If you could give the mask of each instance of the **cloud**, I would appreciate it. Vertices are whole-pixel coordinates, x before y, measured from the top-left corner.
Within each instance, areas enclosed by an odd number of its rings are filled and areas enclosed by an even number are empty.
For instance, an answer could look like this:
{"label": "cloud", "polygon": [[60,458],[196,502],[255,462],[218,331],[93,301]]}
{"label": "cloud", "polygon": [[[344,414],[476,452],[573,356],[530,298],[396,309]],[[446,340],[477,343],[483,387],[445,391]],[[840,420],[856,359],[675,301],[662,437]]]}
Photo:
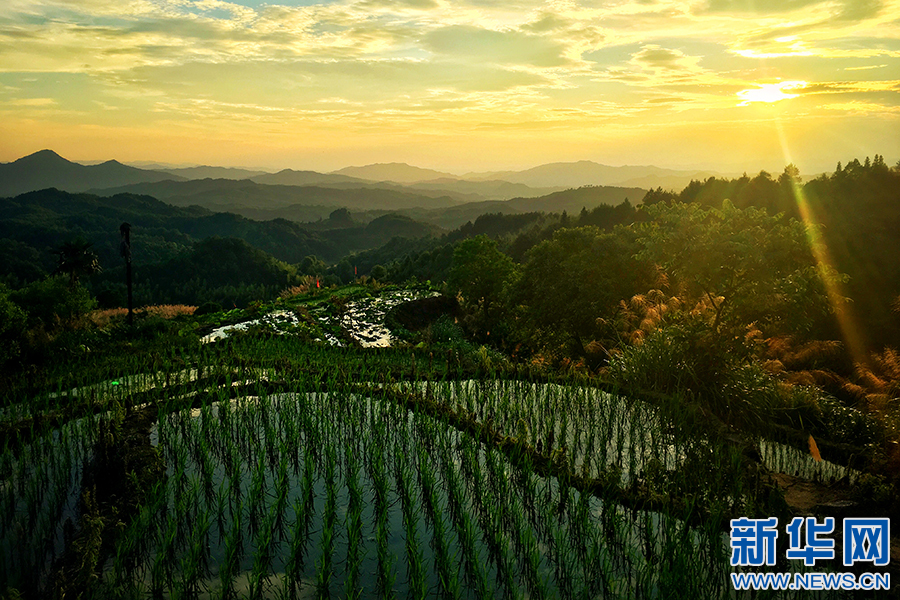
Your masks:
{"label": "cloud", "polygon": [[605,74],[614,79],[646,87],[650,87],[675,84],[681,85],[690,84],[711,83],[711,76],[706,70],[699,66],[700,56],[691,56],[678,49],[666,48],[656,44],[644,44],[638,51],[633,53],[625,65],[618,65],[607,68]]}
{"label": "cloud", "polygon": [[454,95],[485,93],[495,97],[524,95],[529,88],[549,86],[552,81],[536,73],[481,63],[451,62],[447,63],[403,60],[344,60],[245,61],[240,63],[216,64],[195,63],[167,66],[148,66],[133,70],[125,76],[110,76],[110,85],[117,89],[153,90],[162,97],[172,99],[205,97],[236,105],[264,105],[291,108],[315,106],[318,111],[320,99],[339,97],[356,106],[379,108],[387,106],[409,107],[435,98],[434,90],[445,90],[444,99],[459,97]]}
{"label": "cloud", "polygon": [[709,0],[705,3],[698,6],[700,12],[721,13],[750,13],[761,14],[784,13],[802,9],[822,3],[826,0]]}
{"label": "cloud", "polygon": [[539,34],[565,31],[571,28],[577,21],[552,12],[542,12],[538,18],[521,26],[522,30]]}
{"label": "cloud", "polygon": [[565,56],[566,46],[544,37],[514,30],[498,31],[470,25],[455,25],[434,30],[428,33],[423,39],[425,47],[436,54],[466,60],[477,60],[495,64],[520,65],[530,65],[540,67],[557,67],[571,64]]}
{"label": "cloud", "polygon": [[824,110],[836,111],[846,115],[880,115],[900,117],[900,106],[860,101],[848,101],[850,102],[824,104],[820,107]]}
{"label": "cloud", "polygon": [[676,70],[689,69],[694,68],[699,60],[695,57],[688,57],[682,51],[663,48],[654,44],[643,46],[640,51],[633,56],[632,62],[647,67],[654,69],[672,69]]}
{"label": "cloud", "polygon": [[49,98],[27,98],[25,99],[16,99],[5,102],[6,104],[11,106],[34,107],[50,107],[55,106],[59,103],[55,99]]}
{"label": "cloud", "polygon": [[883,0],[849,0],[844,3],[840,12],[837,16],[839,20],[850,21],[860,21],[869,19],[878,16],[884,7]]}
{"label": "cloud", "polygon": [[385,9],[405,9],[428,10],[437,8],[441,5],[435,0],[365,0],[357,4],[362,7]]}

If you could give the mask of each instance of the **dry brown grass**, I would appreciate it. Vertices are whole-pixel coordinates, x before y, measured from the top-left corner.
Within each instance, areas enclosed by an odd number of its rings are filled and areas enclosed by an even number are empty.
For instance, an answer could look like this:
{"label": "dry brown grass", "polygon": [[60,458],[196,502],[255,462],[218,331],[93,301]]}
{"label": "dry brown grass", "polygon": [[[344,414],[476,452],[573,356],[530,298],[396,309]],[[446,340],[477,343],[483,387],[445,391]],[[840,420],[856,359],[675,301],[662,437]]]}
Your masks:
{"label": "dry brown grass", "polygon": [[842,346],[840,342],[831,340],[815,340],[804,342],[798,342],[793,338],[785,336],[758,339],[762,354],[762,365],[766,370],[784,381],[792,384],[824,387],[829,390],[842,384],[840,377],[830,370],[821,368],[822,363],[827,363],[840,354]]}
{"label": "dry brown grass", "polygon": [[620,311],[618,325],[619,335],[630,344],[637,345],[641,344],[645,336],[653,332],[665,318],[668,315],[682,308],[682,302],[679,298],[667,296],[662,290],[655,289],[649,291],[645,294],[636,295],[629,300],[620,302]]}
{"label": "dry brown grass", "polygon": [[302,285],[297,285],[286,288],[279,293],[279,298],[285,299],[289,299],[294,297],[308,293],[310,286],[307,284],[300,284]]}
{"label": "dry brown grass", "polygon": [[145,307],[139,310],[143,311],[152,316],[160,317],[164,319],[171,319],[179,316],[188,315],[192,315],[197,308],[196,306],[182,305],[160,305],[156,306]]}
{"label": "dry brown grass", "polygon": [[[143,307],[135,310],[135,315],[148,315],[166,319],[171,319],[180,316],[193,314],[197,307],[186,305],[158,305],[156,306]],[[127,317],[128,312],[126,308],[113,308],[93,311],[89,316],[90,321],[95,325],[99,327],[105,327],[115,322],[123,320]]]}
{"label": "dry brown grass", "polygon": [[890,348],[885,348],[883,352],[870,354],[870,364],[856,363],[855,381],[845,383],[843,387],[845,391],[855,396],[858,400],[862,401],[870,412],[883,418],[900,417],[900,352]]}
{"label": "dry brown grass", "polygon": [[114,308],[112,309],[106,309],[96,310],[90,313],[88,317],[91,322],[98,327],[105,327],[116,321],[123,319],[127,314],[127,308]]}

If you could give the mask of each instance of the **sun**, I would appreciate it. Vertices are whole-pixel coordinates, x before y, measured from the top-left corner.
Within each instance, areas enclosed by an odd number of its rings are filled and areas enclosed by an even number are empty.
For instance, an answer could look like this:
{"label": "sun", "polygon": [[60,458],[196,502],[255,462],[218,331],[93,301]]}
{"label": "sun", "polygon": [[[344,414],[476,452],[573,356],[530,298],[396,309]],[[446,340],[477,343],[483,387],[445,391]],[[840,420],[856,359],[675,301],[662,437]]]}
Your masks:
{"label": "sun", "polygon": [[740,91],[736,94],[744,100],[739,105],[744,106],[752,102],[774,103],[785,99],[796,98],[798,94],[787,93],[786,90],[793,90],[802,89],[807,86],[807,82],[803,81],[783,81],[783,82],[764,84],[757,84],[757,89],[746,89]]}

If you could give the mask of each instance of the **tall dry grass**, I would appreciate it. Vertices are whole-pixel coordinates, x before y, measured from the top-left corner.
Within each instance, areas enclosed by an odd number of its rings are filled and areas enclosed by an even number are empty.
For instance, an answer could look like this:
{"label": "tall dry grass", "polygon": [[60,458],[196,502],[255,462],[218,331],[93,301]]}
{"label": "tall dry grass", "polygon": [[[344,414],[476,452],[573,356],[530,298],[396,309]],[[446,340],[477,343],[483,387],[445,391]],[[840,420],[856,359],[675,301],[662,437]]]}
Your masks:
{"label": "tall dry grass", "polygon": [[[138,308],[134,311],[137,316],[141,315],[152,316],[167,319],[171,319],[185,315],[192,315],[197,308],[196,306],[182,305],[158,305]],[[112,324],[123,320],[127,317],[128,311],[126,308],[114,308],[93,311],[89,316],[89,320],[97,327],[106,327]]]}

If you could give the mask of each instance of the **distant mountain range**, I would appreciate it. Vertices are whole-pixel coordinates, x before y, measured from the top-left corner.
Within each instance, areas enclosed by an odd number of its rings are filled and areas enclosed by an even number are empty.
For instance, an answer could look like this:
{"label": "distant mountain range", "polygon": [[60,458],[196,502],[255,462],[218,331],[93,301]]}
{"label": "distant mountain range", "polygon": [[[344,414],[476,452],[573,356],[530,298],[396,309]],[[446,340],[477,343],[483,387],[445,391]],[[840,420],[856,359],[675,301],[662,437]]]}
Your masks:
{"label": "distant mountain range", "polygon": [[397,211],[415,219],[433,224],[446,229],[454,229],[470,221],[474,221],[481,215],[490,213],[515,214],[534,212],[560,213],[564,211],[575,217],[583,208],[590,210],[602,205],[616,206],[626,200],[638,205],[647,191],[643,189],[612,186],[585,186],[551,193],[537,198],[526,198],[522,197],[501,201],[488,201],[467,203],[443,209],[416,209]]}
{"label": "distant mountain range", "polygon": [[434,186],[467,183],[472,186],[488,183],[495,186],[502,183],[543,189],[544,193],[585,186],[608,186],[653,188],[660,187],[677,190],[683,189],[692,179],[704,180],[711,176],[724,177],[737,175],[698,170],[676,170],[650,166],[609,166],[590,161],[551,163],[521,171],[473,172],[461,176],[415,167],[401,163],[374,164],[362,167],[350,167],[333,172],[371,181],[402,183],[418,187],[425,185]]}
{"label": "distant mountain range", "polygon": [[360,167],[347,167],[332,173],[373,181],[388,181],[400,183],[414,183],[446,178],[453,179],[461,179],[457,176],[449,173],[416,167],[403,163],[379,163]]}
{"label": "distant mountain range", "polygon": [[252,177],[252,180],[260,184],[281,185],[301,186],[314,185],[342,185],[346,184],[367,185],[368,180],[337,174],[325,174],[312,171],[298,171],[290,169],[286,169],[275,173],[270,173],[262,174]]}
{"label": "distant mountain range", "polygon": [[282,219],[260,221],[225,212],[214,212],[197,206],[179,207],[145,195],[123,194],[105,197],[46,189],[8,198],[0,198],[0,281],[8,274],[16,281],[34,280],[52,271],[57,259],[49,249],[73,239],[85,239],[91,242],[105,270],[122,265],[119,249],[119,226],[124,220],[132,224],[135,238],[134,259],[138,267],[167,260],[191,247],[194,242],[215,236],[238,238],[288,263],[297,263],[312,254],[326,261],[335,261],[353,252],[379,247],[397,235],[410,239],[439,235],[442,231],[433,225],[417,222],[403,215],[387,214],[366,223],[351,220],[324,221],[316,229]]}
{"label": "distant mountain range", "polygon": [[81,192],[93,188],[121,186],[142,182],[162,181],[169,179],[184,180],[184,178],[176,175],[131,167],[114,160],[95,165],[86,166],[66,160],[51,150],[43,150],[10,163],[0,163],[0,197],[9,197],[35,190],[53,188],[73,192]]}
{"label": "distant mountain range", "polygon": [[[449,197],[458,203],[542,197],[554,192],[585,186],[608,186],[649,189],[660,187],[679,191],[692,180],[704,180],[710,176],[725,177],[736,176],[708,171],[674,170],[651,166],[609,166],[589,161],[544,164],[527,170],[471,173],[460,176],[445,172],[417,167],[402,163],[382,163],[341,169],[332,173],[286,169],[276,173],[247,169],[206,166],[175,168],[158,165],[160,169],[144,169],[125,165],[113,160],[100,164],[84,165],[69,161],[50,150],[43,150],[13,162],[0,165],[0,196],[13,196],[25,192],[53,187],[70,192],[109,190],[137,193],[154,193],[148,190],[127,187],[133,185],[168,181],[181,182],[204,180],[252,181],[257,184],[275,186],[316,186],[321,188],[393,190],[431,198]],[[219,183],[203,185],[220,188]],[[307,202],[301,199],[288,204]]]}
{"label": "distant mountain range", "polygon": [[259,176],[268,175],[269,173],[265,171],[252,170],[237,168],[231,168],[212,166],[196,166],[198,167],[176,168],[156,168],[155,170],[171,174],[176,176],[180,179],[197,179],[216,178],[237,180],[248,179]]}
{"label": "distant mountain range", "polygon": [[112,196],[122,193],[149,195],[176,206],[186,206],[197,205],[217,211],[228,211],[242,214],[243,208],[271,210],[296,205],[321,208],[317,218],[326,216],[335,209],[341,207],[356,211],[393,210],[412,208],[445,208],[462,203],[445,195],[437,197],[417,193],[413,190],[386,189],[361,187],[345,189],[310,185],[273,185],[259,184],[252,180],[205,179],[190,181],[169,181],[134,184],[90,191],[100,196]]}
{"label": "distant mountain range", "polygon": [[552,163],[517,172],[471,173],[463,177],[471,180],[500,179],[533,187],[563,187],[568,188],[592,185],[655,188],[659,186],[679,190],[686,186],[691,179],[704,180],[711,176],[723,176],[722,174],[709,171],[681,171],[651,166],[622,166],[616,167],[604,165],[590,161],[579,161],[564,163]]}
{"label": "distant mountain range", "polygon": [[[48,149],[0,166],[0,196],[12,197],[26,192],[50,188],[71,192],[87,192],[104,197],[126,194],[146,195],[180,207],[198,206],[216,212],[232,212],[254,220],[286,219],[297,222],[313,222],[327,218],[336,208],[348,208],[362,224],[392,211],[443,228],[455,228],[488,212],[508,214],[527,212],[577,212],[583,207],[591,209],[601,204],[617,204],[628,198],[634,203],[640,203],[646,189],[637,187],[593,185],[598,177],[629,176],[642,172],[640,168],[614,168],[587,162],[550,165],[508,175],[511,181],[488,177],[480,180],[460,178],[454,175],[397,163],[352,167],[333,173],[287,170],[275,173],[204,166],[159,171],[135,168],[114,161],[88,166],[68,161]],[[570,181],[583,187],[569,189],[559,185],[533,186],[526,183],[553,184]],[[648,168],[657,176],[664,176],[664,169]],[[196,178],[201,175],[223,175],[215,178]]]}
{"label": "distant mountain range", "polygon": [[169,181],[135,184],[99,190],[89,190],[92,194],[107,197],[123,194],[134,194],[150,196],[180,207],[198,206],[217,212],[227,211],[257,220],[285,219],[302,223],[325,219],[337,208],[349,208],[360,221],[367,221],[391,211],[447,229],[455,228],[486,213],[563,212],[577,213],[582,208],[592,209],[602,204],[616,205],[627,199],[637,205],[646,193],[645,189],[608,186],[588,186],[556,192],[537,197],[517,197],[506,200],[480,200],[473,202],[463,202],[446,195],[434,197],[420,193],[413,187],[392,189],[366,187],[338,188],[314,186],[264,185],[250,180],[205,179],[190,181]]}

